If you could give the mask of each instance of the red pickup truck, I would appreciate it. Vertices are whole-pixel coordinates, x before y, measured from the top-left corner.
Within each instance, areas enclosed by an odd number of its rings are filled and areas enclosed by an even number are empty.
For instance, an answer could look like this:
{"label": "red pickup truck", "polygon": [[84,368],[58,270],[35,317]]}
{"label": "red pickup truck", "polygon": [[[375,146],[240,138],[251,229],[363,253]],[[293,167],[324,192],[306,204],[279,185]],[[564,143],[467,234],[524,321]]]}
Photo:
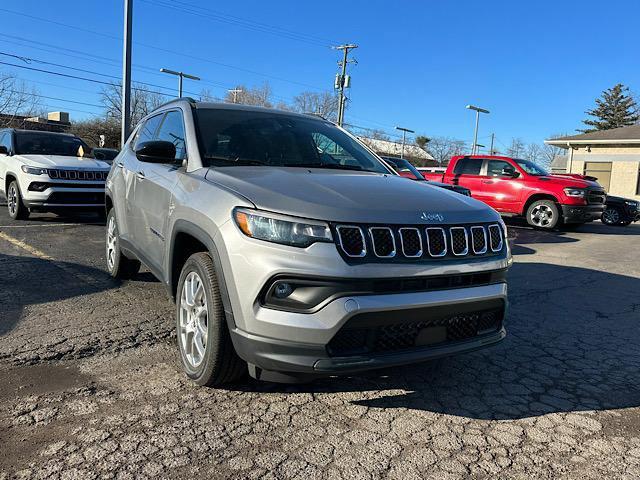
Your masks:
{"label": "red pickup truck", "polygon": [[529,224],[535,227],[546,229],[552,229],[561,224],[580,224],[600,218],[605,206],[606,194],[603,188],[591,177],[573,174],[550,174],[533,162],[525,160],[499,156],[469,155],[452,157],[446,171],[442,173],[421,172],[426,179],[463,186],[469,189],[473,198],[483,201],[505,216],[524,216]]}

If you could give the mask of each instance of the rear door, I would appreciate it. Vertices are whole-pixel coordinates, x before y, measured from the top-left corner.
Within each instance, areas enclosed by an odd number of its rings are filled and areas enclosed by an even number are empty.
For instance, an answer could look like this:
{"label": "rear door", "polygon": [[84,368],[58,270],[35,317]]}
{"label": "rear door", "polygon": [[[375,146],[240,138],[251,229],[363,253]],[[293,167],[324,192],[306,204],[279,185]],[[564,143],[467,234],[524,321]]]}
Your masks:
{"label": "rear door", "polygon": [[[518,168],[508,161],[495,159],[487,159],[482,169],[482,178],[481,182],[482,186],[476,198],[484,202],[501,212],[514,213],[519,213],[520,206],[519,199],[522,191],[524,179]],[[516,178],[503,174],[504,170],[517,172],[521,175]]]}
{"label": "rear door", "polygon": [[453,171],[453,175],[450,182],[455,185],[459,185],[468,188],[471,192],[472,197],[476,198],[480,198],[482,188],[483,188],[481,171],[483,163],[483,159],[479,158],[462,158],[457,161]]}
{"label": "rear door", "polygon": [[159,270],[163,264],[165,251],[165,243],[170,207],[173,200],[173,189],[177,180],[177,171],[182,168],[182,163],[186,158],[185,131],[183,117],[181,110],[172,110],[163,115],[154,139],[171,142],[176,146],[176,154],[173,162],[164,164],[140,162],[136,176],[136,187],[134,193],[134,204],[140,218],[136,226],[136,236],[144,241],[144,249],[143,253],[151,264]]}
{"label": "rear door", "polygon": [[[8,167],[8,155],[0,153],[0,191],[4,191],[4,184],[6,176],[6,172]],[[7,151],[11,151],[11,133],[8,131],[0,132],[0,146],[5,146],[7,149]]]}

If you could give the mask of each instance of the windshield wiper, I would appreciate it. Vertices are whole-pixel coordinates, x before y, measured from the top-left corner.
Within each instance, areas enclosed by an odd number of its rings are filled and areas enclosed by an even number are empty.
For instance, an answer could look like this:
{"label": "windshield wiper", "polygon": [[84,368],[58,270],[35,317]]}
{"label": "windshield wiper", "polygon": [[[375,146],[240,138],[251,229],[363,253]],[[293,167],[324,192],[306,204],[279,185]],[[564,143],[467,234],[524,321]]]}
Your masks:
{"label": "windshield wiper", "polygon": [[[224,162],[229,165],[223,165],[226,166],[246,166],[253,165],[268,166],[269,164],[255,160],[249,159],[240,159],[242,158],[231,159],[226,157],[210,156],[205,156],[204,159],[210,161],[215,161],[213,162],[219,161]],[[222,166],[221,164],[217,166]]]}
{"label": "windshield wiper", "polygon": [[378,173],[372,170],[364,170],[361,166],[336,164],[332,163],[303,163],[299,164],[290,164],[282,165],[287,167],[310,168],[319,168],[334,169],[345,170],[358,171],[371,172]]}

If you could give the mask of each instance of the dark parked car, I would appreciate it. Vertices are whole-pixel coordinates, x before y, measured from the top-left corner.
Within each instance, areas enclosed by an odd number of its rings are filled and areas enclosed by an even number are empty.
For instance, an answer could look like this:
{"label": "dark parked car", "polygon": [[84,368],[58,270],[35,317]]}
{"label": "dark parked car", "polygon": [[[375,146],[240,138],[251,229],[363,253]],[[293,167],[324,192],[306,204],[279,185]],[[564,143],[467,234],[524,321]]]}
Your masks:
{"label": "dark parked car", "polygon": [[425,179],[423,175],[418,171],[416,167],[407,160],[400,158],[383,156],[382,159],[401,176],[417,181],[424,181],[431,185],[453,191],[467,196],[471,196],[471,191],[467,188],[461,186],[432,181]]}
{"label": "dark parked car", "polygon": [[638,201],[615,196],[608,195],[606,198],[606,202],[605,209],[601,217],[601,221],[608,225],[628,226],[631,223],[640,220],[640,210]]}
{"label": "dark parked car", "polygon": [[94,148],[92,151],[94,158],[104,161],[111,164],[112,162],[118,154],[119,150],[112,148]]}

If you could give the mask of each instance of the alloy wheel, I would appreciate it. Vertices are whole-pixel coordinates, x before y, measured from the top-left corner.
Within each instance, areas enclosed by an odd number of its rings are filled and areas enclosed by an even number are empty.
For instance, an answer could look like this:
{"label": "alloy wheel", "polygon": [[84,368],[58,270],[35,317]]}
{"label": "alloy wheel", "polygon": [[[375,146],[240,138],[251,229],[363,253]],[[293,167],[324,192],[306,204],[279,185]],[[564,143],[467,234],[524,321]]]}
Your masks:
{"label": "alloy wheel", "polygon": [[613,225],[614,225],[620,222],[620,214],[618,210],[614,208],[607,208],[603,213],[603,221],[608,224]]}
{"label": "alloy wheel", "polygon": [[106,253],[107,259],[107,265],[110,272],[115,268],[115,264],[117,252],[117,236],[115,218],[114,216],[111,216],[107,227],[107,249]]}
{"label": "alloy wheel", "polygon": [[542,227],[546,227],[551,224],[553,220],[554,214],[552,210],[549,206],[545,205],[539,205],[532,209],[530,216],[533,223],[538,226]]}
{"label": "alloy wheel", "polygon": [[183,351],[184,357],[192,368],[196,368],[201,364],[204,359],[207,343],[208,308],[204,285],[198,273],[192,271],[187,275],[182,286],[179,315],[181,340],[180,346]]}
{"label": "alloy wheel", "polygon": [[15,216],[16,215],[17,207],[17,192],[15,187],[16,186],[12,184],[9,189],[8,196],[8,208],[11,216]]}

